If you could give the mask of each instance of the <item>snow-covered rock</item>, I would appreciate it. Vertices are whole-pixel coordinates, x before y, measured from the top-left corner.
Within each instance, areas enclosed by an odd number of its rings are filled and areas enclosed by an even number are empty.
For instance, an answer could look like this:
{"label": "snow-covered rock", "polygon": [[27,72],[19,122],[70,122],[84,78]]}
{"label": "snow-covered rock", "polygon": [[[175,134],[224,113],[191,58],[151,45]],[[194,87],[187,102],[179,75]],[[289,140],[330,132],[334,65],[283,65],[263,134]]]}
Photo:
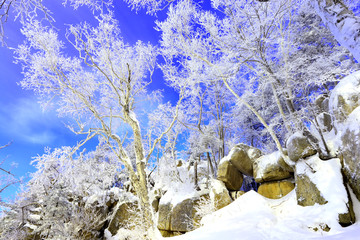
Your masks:
{"label": "snow-covered rock", "polygon": [[253,176],[253,162],[254,162],[256,158],[260,157],[262,154],[260,150],[256,148],[243,144],[238,144],[232,148],[230,152],[226,158],[234,165],[237,170],[244,174],[249,176]]}
{"label": "snow-covered rock", "polygon": [[300,132],[296,132],[291,136],[288,139],[286,143],[287,150],[288,152],[289,159],[295,162],[302,158],[305,158],[313,155],[317,153],[317,152],[312,146],[308,139]]}
{"label": "snow-covered rock", "polygon": [[291,177],[290,171],[291,169],[285,162],[282,157],[279,151],[273,153],[261,156],[254,161],[254,177],[256,182],[260,183],[268,181],[272,181],[285,179]]}
{"label": "snow-covered rock", "polygon": [[283,197],[293,190],[295,188],[295,184],[290,180],[284,180],[280,181],[276,181],[268,182],[261,184],[259,188],[258,189],[258,193],[263,196],[267,198],[274,199],[278,199]]}
{"label": "snow-covered rock", "polygon": [[107,228],[107,229],[112,235],[116,235],[119,229],[121,228],[125,228],[130,230],[134,228],[135,226],[131,224],[136,224],[135,220],[139,218],[140,215],[137,201],[124,201],[122,202],[118,202],[118,203],[111,215],[109,224]]}
{"label": "snow-covered rock", "polygon": [[330,113],[334,116],[336,120],[340,121],[344,121],[349,114],[357,107],[360,105],[360,71],[358,71],[342,79],[332,91],[330,97],[329,103]]}
{"label": "snow-covered rock", "polygon": [[205,198],[209,199],[209,195],[208,191],[202,191],[198,192],[194,190],[192,193],[188,193],[182,196],[177,196],[172,192],[168,192],[161,198],[159,203],[158,218],[158,228],[164,237],[174,236],[176,232],[184,233],[193,230],[199,224],[197,224],[200,220],[197,214],[197,208],[200,203],[200,199]]}
{"label": "snow-covered rock", "polygon": [[360,105],[349,115],[347,119],[344,123],[337,126],[338,134],[340,138],[340,149],[341,155],[340,157],[343,161],[343,168],[347,181],[352,189],[357,198],[360,200]]}
{"label": "snow-covered rock", "polygon": [[337,219],[341,225],[348,225],[355,222],[353,210],[350,208],[351,204],[351,199],[349,199],[346,189],[343,183],[343,178],[341,172],[341,166],[340,159],[336,158],[327,161],[323,161],[317,156],[313,156],[305,160],[299,160],[296,165],[295,177],[297,201],[300,206],[312,206],[316,204],[330,206],[332,213],[338,215]]}

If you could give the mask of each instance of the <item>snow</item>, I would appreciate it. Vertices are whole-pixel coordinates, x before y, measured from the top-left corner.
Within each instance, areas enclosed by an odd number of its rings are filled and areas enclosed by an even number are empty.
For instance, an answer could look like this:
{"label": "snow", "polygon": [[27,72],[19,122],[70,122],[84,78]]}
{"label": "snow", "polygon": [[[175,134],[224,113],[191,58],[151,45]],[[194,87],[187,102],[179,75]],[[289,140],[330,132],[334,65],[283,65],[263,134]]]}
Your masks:
{"label": "snow", "polygon": [[338,99],[339,101],[339,96],[342,96],[346,104],[352,106],[355,104],[359,105],[359,101],[360,99],[356,98],[354,100],[353,96],[358,96],[360,92],[360,71],[357,71],[346,77],[342,79],[332,91],[330,97],[329,103],[329,107],[330,111],[337,111],[338,109],[339,104]]}
{"label": "snow", "polygon": [[330,228],[338,227],[339,225],[337,221],[338,213],[347,213],[347,207],[346,205],[348,202],[347,192],[343,184],[343,178],[341,172],[341,164],[340,159],[336,158],[327,161],[323,161],[316,155],[304,160],[299,161],[296,166],[296,174],[299,175],[303,174],[309,177],[309,178],[316,186],[321,193],[324,198],[328,202],[327,204],[329,211],[322,213],[322,217],[324,217],[327,223]]}
{"label": "snow", "polygon": [[329,210],[329,205],[317,205],[309,207],[302,207],[297,205],[295,190],[281,199],[275,200],[265,198],[253,191],[249,191],[229,205],[203,218],[202,222],[203,226],[193,231],[180,236],[170,238],[176,240],[207,240],[230,239],[234,240],[239,239],[245,240],[280,239],[355,239],[359,239],[360,233],[360,225],[357,223],[347,228],[341,228],[331,229],[330,232],[316,231],[312,230],[312,227],[316,227],[322,220],[323,213]]}
{"label": "snow", "polygon": [[345,127],[351,131],[354,131],[354,134],[357,134],[359,132],[360,128],[359,129],[360,119],[360,106],[356,108],[355,108],[348,117],[344,125]]}
{"label": "snow", "polygon": [[256,161],[257,169],[259,170],[253,172],[256,173],[255,179],[262,179],[263,177],[264,171],[266,171],[270,165],[279,165],[279,160],[281,157],[281,153],[278,151],[277,151],[270,154],[264,155],[255,160]]}
{"label": "snow", "polygon": [[[297,205],[297,198],[295,190],[280,199],[275,200],[266,198],[253,191],[249,191],[237,199],[229,205],[211,214],[204,217],[201,221],[202,227],[183,235],[170,238],[176,240],[211,240],[226,239],[257,240],[278,239],[284,240],[289,239],[294,240],[301,239],[359,239],[360,233],[360,220],[351,226],[343,229],[337,221],[338,213],[347,211],[346,204],[348,202],[347,193],[343,185],[340,160],[336,158],[326,161],[321,161],[317,155],[316,155],[304,160],[300,160],[297,164],[296,170],[298,174],[306,174],[314,183],[322,193],[328,203],[323,205],[316,204],[312,206],[305,207]],[[350,194],[353,201],[354,209],[358,220],[360,217],[360,203],[350,190]],[[328,232],[322,231],[320,227],[326,224],[332,229]],[[275,160],[279,153],[274,153],[270,159]],[[213,189],[217,189],[216,183],[212,183]]]}

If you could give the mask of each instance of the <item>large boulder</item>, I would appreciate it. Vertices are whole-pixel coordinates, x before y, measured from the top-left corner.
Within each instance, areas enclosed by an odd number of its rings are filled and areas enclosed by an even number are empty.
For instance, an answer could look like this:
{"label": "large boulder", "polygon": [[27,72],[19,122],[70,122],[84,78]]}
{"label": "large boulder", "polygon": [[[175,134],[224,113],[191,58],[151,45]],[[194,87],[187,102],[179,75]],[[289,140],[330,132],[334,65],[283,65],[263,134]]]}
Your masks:
{"label": "large boulder", "polygon": [[158,215],[158,228],[163,236],[164,237],[174,236],[178,234],[175,233],[184,233],[195,229],[199,224],[201,217],[197,214],[197,210],[201,203],[200,199],[209,199],[209,193],[204,192],[199,195],[185,198],[179,201],[180,200],[171,198],[177,196],[167,196],[160,199]]}
{"label": "large boulder", "polygon": [[194,204],[195,199],[190,198],[192,199],[186,199],[174,206],[171,212],[170,230],[174,232],[187,232],[193,230],[193,218],[195,213]]}
{"label": "large boulder", "polygon": [[259,183],[270,181],[280,180],[288,178],[292,176],[290,172],[292,168],[286,164],[281,155],[279,151],[266,155],[264,155],[255,160],[254,165],[254,177],[256,182]]}
{"label": "large boulder", "polygon": [[355,219],[354,212],[353,212],[351,200],[343,183],[343,179],[341,171],[341,164],[340,159],[336,158],[327,161],[323,161],[317,156],[313,156],[305,160],[304,159],[297,161],[295,174],[296,190],[297,201],[300,206],[312,206],[316,204],[322,205],[327,204],[331,206],[327,209],[333,209],[335,215],[337,215],[337,219],[341,225],[346,226],[354,223]]}
{"label": "large boulder", "polygon": [[341,141],[341,149],[339,149],[341,153],[341,158],[343,161],[343,171],[347,182],[352,189],[358,200],[360,200],[360,139],[360,106],[351,113],[347,119],[344,124],[338,126],[339,133]]}
{"label": "large boulder", "polygon": [[317,152],[312,146],[308,139],[302,134],[302,133],[298,132],[294,134],[287,140],[286,145],[288,153],[289,159],[295,162],[299,160],[316,154]]}
{"label": "large boulder", "polygon": [[334,115],[336,120],[341,121],[345,120],[348,115],[356,108],[360,105],[360,71],[358,71],[342,79],[332,91],[330,96],[329,103],[329,107],[330,113]]}
{"label": "large boulder", "polygon": [[158,226],[157,226],[159,230],[170,231],[171,227],[170,228],[171,222],[171,212],[173,207],[171,203],[172,202],[162,202],[161,200],[163,199],[160,199],[159,207],[158,208]]}
{"label": "large boulder", "polygon": [[227,189],[232,190],[238,190],[241,188],[243,180],[243,175],[233,165],[229,160],[224,158],[220,163],[218,169],[217,175],[217,179],[225,183]]}
{"label": "large boulder", "polygon": [[226,187],[224,183],[218,180],[215,180],[215,179],[211,181],[211,185],[210,198],[213,204],[214,209],[217,210],[218,210],[228,205],[232,202],[232,200]]}
{"label": "large boulder", "polygon": [[126,201],[124,202],[118,202],[117,205],[114,210],[112,215],[107,229],[112,235],[116,235],[118,231],[120,228],[124,228],[131,229],[135,227],[128,224],[134,222],[134,220],[138,218],[140,213],[139,214],[139,210],[137,201]]}
{"label": "large boulder", "polygon": [[239,144],[235,146],[231,149],[231,150],[227,157],[229,160],[235,167],[238,170],[242,173],[249,176],[253,176],[253,163],[256,159],[262,155],[261,151],[259,149],[243,144]]}
{"label": "large boulder", "polygon": [[277,181],[262,183],[259,188],[258,191],[259,194],[267,198],[273,199],[277,199],[281,198],[286,195],[290,192],[295,188],[295,184],[290,180],[284,180],[282,181]]}

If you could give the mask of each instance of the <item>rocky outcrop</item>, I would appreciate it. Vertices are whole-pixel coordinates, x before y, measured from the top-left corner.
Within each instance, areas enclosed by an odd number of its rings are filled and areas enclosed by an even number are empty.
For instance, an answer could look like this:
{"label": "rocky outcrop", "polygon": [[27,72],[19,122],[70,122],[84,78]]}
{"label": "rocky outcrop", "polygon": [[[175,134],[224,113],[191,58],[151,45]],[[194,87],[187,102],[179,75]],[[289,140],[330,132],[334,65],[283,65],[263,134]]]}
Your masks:
{"label": "rocky outcrop", "polygon": [[299,160],[299,159],[303,159],[307,157],[311,156],[317,153],[317,152],[312,146],[308,139],[299,132],[293,134],[287,141],[286,143],[289,159],[295,162]]}
{"label": "rocky outcrop", "polygon": [[347,118],[344,122],[338,125],[337,128],[339,131],[338,135],[341,141],[340,155],[339,156],[342,161],[343,167],[343,171],[346,181],[352,189],[358,200],[360,200],[360,107],[357,107]]}
{"label": "rocky outcrop", "polygon": [[243,180],[243,176],[234,166],[229,160],[225,159],[223,159],[220,164],[218,168],[217,177],[217,179],[225,183],[227,189],[232,190],[238,190],[241,188]]}
{"label": "rocky outcrop", "polygon": [[[337,214],[339,223],[344,226],[350,225],[355,221],[353,209],[351,208],[352,204],[345,187],[343,184],[343,178],[341,172],[341,166],[340,159],[337,158],[326,161],[322,161],[318,156],[314,156],[305,160],[301,160],[297,162],[295,176],[297,201],[300,206],[312,206],[316,204],[322,205],[326,204],[330,204],[332,209],[334,209],[334,214]],[[331,175],[331,178],[327,177]]]}
{"label": "rocky outcrop", "polygon": [[234,147],[231,150],[227,157],[232,164],[234,165],[237,170],[244,174],[249,176],[253,176],[253,164],[255,160],[256,159],[262,155],[262,154],[260,150],[250,146],[248,146],[244,144],[239,144]]}
{"label": "rocky outcrop", "polygon": [[139,211],[137,202],[131,201],[126,201],[124,202],[119,202],[114,210],[110,221],[107,229],[112,235],[116,235],[116,234],[120,228],[124,228],[131,229],[134,227],[129,224],[134,223],[134,220],[138,218],[139,214],[138,210]]}
{"label": "rocky outcrop", "polygon": [[360,141],[359,143],[360,136],[360,70],[342,79],[332,91],[330,97],[329,106],[331,115],[335,118],[334,124],[336,133],[341,140],[340,148],[338,149],[340,153],[339,156],[342,160],[343,166],[343,170],[346,180],[356,196],[360,201]]}
{"label": "rocky outcrop", "polygon": [[298,205],[305,206],[312,206],[317,203],[317,204],[322,205],[326,204],[328,201],[324,199],[324,198],[321,193],[317,187],[310,179],[307,175],[303,174],[300,174],[296,176],[296,189],[297,199]]}
{"label": "rocky outcrop", "polygon": [[187,198],[173,205],[172,201],[164,202],[160,201],[158,215],[158,228],[164,237],[176,236],[179,233],[184,233],[193,230],[198,226],[201,219],[197,213],[197,209],[200,203],[200,199],[209,199],[209,194],[203,194],[202,196],[196,197]]}
{"label": "rocky outcrop", "polygon": [[281,181],[278,181],[268,182],[261,184],[258,190],[258,193],[263,196],[267,198],[273,199],[277,199],[281,198],[286,195],[290,192],[295,188],[295,184],[290,180],[285,180]]}
{"label": "rocky outcrop", "polygon": [[287,165],[283,159],[280,153],[281,152],[275,152],[270,154],[262,156],[256,159],[254,163],[254,175],[255,181],[259,183],[271,181],[280,180],[288,178],[292,176],[290,172],[293,169]]}
{"label": "rocky outcrop", "polygon": [[214,209],[214,210],[218,210],[228,205],[232,202],[232,200],[226,187],[224,183],[218,180],[212,180],[211,185],[211,189],[210,196]]}
{"label": "rocky outcrop", "polygon": [[348,115],[356,108],[360,105],[360,70],[342,79],[332,91],[330,96],[329,105],[329,109],[330,113],[334,116],[337,121],[341,122],[345,120]]}

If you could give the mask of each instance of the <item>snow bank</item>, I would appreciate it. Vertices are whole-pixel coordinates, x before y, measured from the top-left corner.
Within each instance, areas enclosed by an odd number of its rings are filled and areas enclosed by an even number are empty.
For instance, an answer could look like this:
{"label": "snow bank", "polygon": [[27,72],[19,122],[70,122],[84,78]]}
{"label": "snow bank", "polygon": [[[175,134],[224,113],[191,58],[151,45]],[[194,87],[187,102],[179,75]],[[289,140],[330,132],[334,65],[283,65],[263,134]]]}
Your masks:
{"label": "snow bank", "polygon": [[[178,240],[216,240],[220,239],[245,240],[258,240],[279,239],[283,240],[288,239],[294,240],[313,239],[359,239],[360,233],[360,227],[358,224],[347,228],[333,228],[330,232],[314,231],[313,227],[324,221],[324,213],[330,210],[331,205],[318,205],[307,207],[298,206],[297,203],[295,191],[291,192],[283,198],[275,200],[265,198],[253,191],[250,191],[245,194],[229,205],[203,218],[201,222],[203,226],[193,231],[180,236],[170,238]],[[329,163],[333,165],[338,163]]]}

